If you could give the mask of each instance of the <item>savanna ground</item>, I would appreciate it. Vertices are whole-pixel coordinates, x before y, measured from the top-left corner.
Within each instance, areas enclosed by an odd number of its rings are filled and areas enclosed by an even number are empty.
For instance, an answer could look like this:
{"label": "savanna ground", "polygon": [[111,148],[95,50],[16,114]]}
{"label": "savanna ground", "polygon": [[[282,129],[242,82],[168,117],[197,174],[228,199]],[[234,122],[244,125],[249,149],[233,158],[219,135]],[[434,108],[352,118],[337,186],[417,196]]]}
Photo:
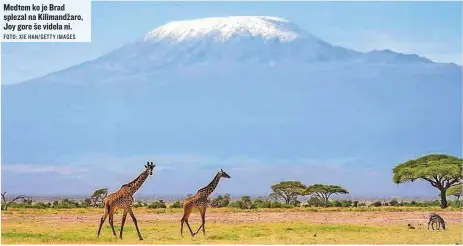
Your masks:
{"label": "savanna ground", "polygon": [[[180,234],[181,209],[158,209],[136,208],[134,210],[144,241],[139,241],[132,220],[127,217],[122,241],[113,236],[107,219],[103,228],[99,239],[95,236],[103,209],[86,208],[78,209],[16,209],[12,208],[2,212],[1,243],[6,244],[168,244],[462,244],[462,211],[454,208],[443,210],[439,208],[405,208],[383,207],[380,208],[304,208],[282,209],[263,209],[245,210],[225,208],[208,208],[206,220],[206,237],[200,232],[192,239],[185,224],[183,239]],[[447,221],[447,230],[432,231],[427,229],[429,212],[437,212]],[[200,223],[199,213],[194,213],[190,218],[190,224],[195,232]],[[115,227],[118,235],[120,230],[121,211],[115,217]],[[410,222],[416,229],[410,230],[407,226]]]}

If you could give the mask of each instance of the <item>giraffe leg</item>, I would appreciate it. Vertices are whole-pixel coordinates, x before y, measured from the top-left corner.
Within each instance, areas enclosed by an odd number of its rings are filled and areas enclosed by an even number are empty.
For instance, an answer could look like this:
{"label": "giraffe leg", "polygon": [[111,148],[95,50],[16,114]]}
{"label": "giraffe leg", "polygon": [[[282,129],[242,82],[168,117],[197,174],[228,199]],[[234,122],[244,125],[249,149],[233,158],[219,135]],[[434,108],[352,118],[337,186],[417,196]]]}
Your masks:
{"label": "giraffe leg", "polygon": [[143,239],[139,230],[137,220],[135,217],[135,216],[131,208],[128,211],[133,221],[136,228],[139,239],[139,240],[143,240]]}
{"label": "giraffe leg", "polygon": [[193,232],[188,222],[188,219],[192,211],[192,208],[190,207],[184,207],[184,214],[181,220],[181,234],[183,237],[183,224],[186,223],[188,227],[190,232],[192,235],[193,237]]}
{"label": "giraffe leg", "polygon": [[128,212],[126,208],[123,213],[121,225],[120,232],[120,239],[122,239],[123,229],[126,219],[126,218]]}
{"label": "giraffe leg", "polygon": [[103,216],[101,217],[99,227],[97,234],[97,237],[99,237],[101,230],[102,226],[104,223],[107,217],[108,217],[109,205],[108,205],[106,206],[105,207],[105,212]]}
{"label": "giraffe leg", "polygon": [[188,222],[188,219],[185,219],[185,222],[190,231],[190,232],[193,238],[194,234]]}
{"label": "giraffe leg", "polygon": [[204,217],[205,213],[206,207],[204,207],[200,209],[200,213],[202,221],[202,223],[200,227],[198,229],[194,234],[195,236],[201,229],[202,228],[203,228],[203,232],[205,236],[205,228],[204,230],[205,226],[204,228],[205,222],[205,215]]}
{"label": "giraffe leg", "polygon": [[114,228],[113,221],[114,223],[113,219],[114,213],[114,209],[112,209],[109,214],[109,223],[112,229],[113,235],[116,236],[117,236]]}
{"label": "giraffe leg", "polygon": [[203,211],[202,212],[202,218],[203,228],[202,226],[203,230],[203,234],[205,235],[206,234],[205,231],[205,222],[206,208],[208,207],[204,207]]}

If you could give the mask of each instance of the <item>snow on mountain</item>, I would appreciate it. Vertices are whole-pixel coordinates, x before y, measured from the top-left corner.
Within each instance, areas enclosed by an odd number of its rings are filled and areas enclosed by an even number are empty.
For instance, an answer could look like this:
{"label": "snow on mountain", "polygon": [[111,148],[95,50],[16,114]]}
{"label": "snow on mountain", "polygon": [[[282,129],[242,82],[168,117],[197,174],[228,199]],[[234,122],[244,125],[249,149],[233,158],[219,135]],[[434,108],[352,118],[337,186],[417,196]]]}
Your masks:
{"label": "snow on mountain", "polygon": [[277,39],[281,41],[291,41],[297,38],[309,38],[320,41],[318,38],[308,33],[289,21],[282,18],[263,16],[229,16],[231,17],[197,19],[185,21],[174,21],[157,28],[145,35],[144,41],[157,41],[166,40],[170,42],[180,42],[200,38],[207,36],[218,42],[223,42],[231,39],[236,36],[240,36],[259,37],[265,40],[273,39]]}
{"label": "snow on mountain", "polygon": [[246,66],[251,64],[268,67],[303,66],[317,66],[321,64],[346,63],[389,64],[410,64],[433,63],[429,60],[415,55],[406,55],[389,51],[376,51],[364,53],[333,45],[300,28],[295,24],[282,18],[261,16],[232,16],[171,22],[156,28],[137,40],[111,52],[99,58],[60,72],[57,78],[54,74],[47,76],[47,81],[72,81],[77,82],[76,77],[84,81],[110,81],[123,79],[142,79],[169,69],[193,69],[198,66],[212,66],[231,69],[236,66]]}

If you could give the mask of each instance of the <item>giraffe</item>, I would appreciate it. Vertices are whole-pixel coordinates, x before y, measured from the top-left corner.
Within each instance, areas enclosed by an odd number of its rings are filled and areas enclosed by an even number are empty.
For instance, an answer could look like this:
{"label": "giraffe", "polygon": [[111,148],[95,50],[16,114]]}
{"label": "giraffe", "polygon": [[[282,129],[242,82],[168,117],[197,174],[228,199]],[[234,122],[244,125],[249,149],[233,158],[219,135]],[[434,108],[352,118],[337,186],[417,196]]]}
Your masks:
{"label": "giraffe", "polygon": [[123,212],[120,233],[120,237],[122,240],[123,229],[126,219],[127,213],[129,213],[133,221],[136,228],[139,240],[143,240],[138,227],[137,220],[132,210],[133,198],[134,193],[140,188],[148,176],[151,176],[155,164],[149,162],[145,165],[145,169],[139,176],[129,183],[122,185],[119,190],[107,196],[104,200],[104,207],[105,209],[104,214],[101,218],[97,235],[99,237],[102,226],[108,216],[109,216],[109,223],[112,229],[113,235],[117,237],[113,224],[113,217],[115,210],[120,208],[124,210]]}
{"label": "giraffe", "polygon": [[[184,200],[183,203],[184,214],[181,220],[181,234],[183,237],[183,225],[185,222],[193,238],[198,232],[202,227],[203,233],[205,236],[205,218],[206,210],[208,203],[208,198],[210,194],[214,191],[218,184],[221,178],[232,178],[221,169],[216,175],[212,181],[206,186],[198,190],[196,194],[189,197]],[[194,234],[188,222],[188,219],[191,213],[195,208],[199,209],[200,214],[202,219],[202,224]]]}

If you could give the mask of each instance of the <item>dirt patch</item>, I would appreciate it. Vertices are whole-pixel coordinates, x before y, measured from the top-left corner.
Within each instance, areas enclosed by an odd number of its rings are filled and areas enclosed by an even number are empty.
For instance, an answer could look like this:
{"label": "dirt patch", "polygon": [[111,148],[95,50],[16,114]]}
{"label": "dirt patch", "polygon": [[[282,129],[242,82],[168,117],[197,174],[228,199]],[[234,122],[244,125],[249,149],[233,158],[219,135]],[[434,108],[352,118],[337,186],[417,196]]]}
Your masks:
{"label": "dirt patch", "polygon": [[[206,214],[206,219],[208,223],[234,224],[266,222],[294,222],[299,221],[312,224],[346,224],[369,225],[406,224],[411,223],[415,225],[420,225],[427,226],[429,212],[304,212],[300,211],[294,212],[224,212],[212,211]],[[98,223],[102,214],[86,214],[80,215],[64,214],[46,214],[42,215],[38,214],[19,215],[21,214],[2,215],[2,222],[7,223],[11,220],[17,220],[48,221],[64,222],[85,223]],[[139,221],[160,221],[179,222],[183,214],[177,213],[134,213]],[[439,213],[445,220],[449,224],[461,223],[461,212],[455,211],[448,211]],[[199,213],[193,213],[190,218],[190,221],[200,221]],[[115,221],[120,221],[121,214],[116,214]]]}

